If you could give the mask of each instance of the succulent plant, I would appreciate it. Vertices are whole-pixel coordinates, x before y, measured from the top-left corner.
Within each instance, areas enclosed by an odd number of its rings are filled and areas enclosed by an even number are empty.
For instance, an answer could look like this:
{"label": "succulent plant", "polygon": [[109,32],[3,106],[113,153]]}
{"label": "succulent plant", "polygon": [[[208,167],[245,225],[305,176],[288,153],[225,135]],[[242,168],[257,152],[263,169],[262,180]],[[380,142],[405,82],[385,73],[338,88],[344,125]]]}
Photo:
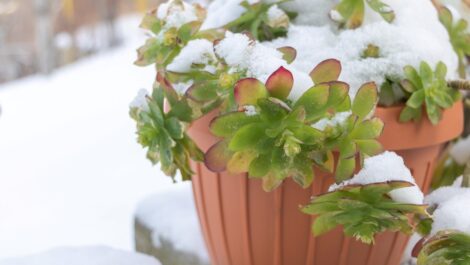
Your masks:
{"label": "succulent plant", "polygon": [[429,239],[426,240],[418,256],[417,265],[463,265],[470,264],[470,235],[459,231],[449,230],[447,231],[441,231]]}
{"label": "succulent plant", "polygon": [[246,10],[240,17],[224,26],[228,30],[238,33],[243,32],[250,32],[254,39],[261,41],[271,40],[280,37],[286,36],[290,19],[294,17],[295,14],[287,12],[279,8],[278,5],[289,0],[272,1],[268,2],[260,1],[249,1],[245,0],[239,4],[244,7]]}
{"label": "succulent plant", "polygon": [[130,115],[136,122],[138,141],[144,148],[147,148],[147,157],[153,164],[160,163],[161,169],[165,174],[174,178],[179,169],[183,180],[190,180],[193,173],[189,165],[190,159],[197,161],[203,161],[203,154],[199,149],[184,131],[185,126],[181,121],[181,117],[178,117],[180,110],[176,110],[177,105],[173,104],[176,108],[172,108],[170,112],[165,113],[163,104],[164,96],[164,90],[158,82],[151,96],[145,96],[146,108],[131,107],[130,111]]}
{"label": "succulent plant", "polygon": [[415,225],[411,223],[409,216],[411,215],[417,218],[424,219],[429,216],[426,210],[426,205],[416,205],[399,203],[392,200],[387,194],[393,190],[414,186],[409,182],[393,181],[392,182],[345,186],[335,191],[320,195],[313,198],[310,204],[301,209],[305,214],[316,215],[312,229],[313,235],[318,236],[324,234],[338,226],[342,226],[345,234],[363,242],[367,244],[374,243],[374,238],[376,234],[386,231],[400,231],[404,233],[411,234]]}
{"label": "succulent plant", "polygon": [[[377,101],[377,89],[372,83],[366,84],[361,88],[352,104],[348,95],[349,86],[343,82],[337,81],[341,70],[339,61],[331,59],[319,64],[310,74],[315,85],[309,89],[295,102],[291,102],[288,98],[294,82],[292,73],[283,67],[274,72],[267,80],[265,84],[254,78],[241,79],[235,85],[234,96],[240,110],[221,115],[213,120],[210,127],[212,133],[222,140],[209,149],[205,156],[205,162],[208,168],[214,171],[227,170],[232,173],[248,172],[250,177],[263,179],[265,190],[274,190],[286,177],[291,177],[303,187],[307,187],[312,183],[314,176],[313,165],[331,172],[335,171],[334,152],[338,152],[339,161],[336,167],[337,181],[345,180],[352,175],[356,167],[356,155],[363,157],[376,154],[381,150],[381,145],[375,140],[381,133],[384,124],[377,118],[368,118]],[[311,126],[322,120],[333,117],[335,112],[351,111],[345,123],[326,127],[321,130]]]}
{"label": "succulent plant", "polygon": [[451,11],[447,8],[443,6],[439,8],[439,18],[442,24],[444,25],[448,32],[451,44],[459,59],[459,74],[461,78],[466,78],[466,72],[467,60],[466,56],[470,56],[470,33],[468,27],[468,22],[463,19],[455,20]]}
{"label": "succulent plant", "polygon": [[380,0],[341,0],[339,4],[330,12],[330,18],[336,22],[340,23],[340,25],[350,29],[356,28],[362,25],[365,16],[366,4],[374,11],[378,13],[388,22],[392,22],[395,18],[395,14],[393,10],[388,5],[384,3]]}
{"label": "succulent plant", "polygon": [[459,91],[450,88],[448,85],[446,80],[447,68],[445,64],[440,61],[437,65],[435,71],[425,62],[420,63],[419,71],[411,66],[406,66],[404,69],[406,79],[402,80],[400,84],[404,90],[409,96],[407,98],[406,106],[401,113],[400,118],[401,123],[413,120],[417,121],[421,119],[423,109],[425,109],[428,117],[432,124],[438,124],[441,119],[443,109],[450,108],[456,101],[460,99],[460,95]]}

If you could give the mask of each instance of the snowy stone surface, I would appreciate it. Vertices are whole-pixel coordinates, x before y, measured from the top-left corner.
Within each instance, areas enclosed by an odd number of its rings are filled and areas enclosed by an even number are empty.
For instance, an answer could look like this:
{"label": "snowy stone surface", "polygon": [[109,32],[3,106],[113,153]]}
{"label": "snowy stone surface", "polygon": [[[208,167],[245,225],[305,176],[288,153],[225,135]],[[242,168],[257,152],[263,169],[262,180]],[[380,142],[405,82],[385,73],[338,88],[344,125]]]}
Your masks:
{"label": "snowy stone surface", "polygon": [[470,136],[466,136],[468,137],[461,139],[458,141],[451,147],[449,152],[451,157],[455,160],[458,164],[463,165],[470,161]]}
{"label": "snowy stone surface", "polygon": [[25,257],[0,260],[0,265],[162,265],[155,258],[141,254],[118,250],[106,247],[96,246],[98,247],[67,247],[59,248],[42,253]]}
{"label": "snowy stone surface", "polygon": [[190,182],[182,182],[173,186],[148,198],[139,204],[136,214],[136,218],[144,225],[152,231],[152,238],[156,248],[161,246],[161,241],[170,241],[176,250],[196,255],[203,261],[209,262],[209,258],[205,246],[200,228],[200,225],[198,220]]}
{"label": "snowy stone surface", "polygon": [[405,165],[402,157],[398,156],[396,153],[387,151],[382,154],[365,159],[363,169],[351,179],[344,182],[339,185],[335,184],[330,187],[330,191],[336,190],[348,185],[365,185],[375,183],[380,183],[390,181],[405,181],[413,184],[415,186],[393,190],[389,194],[394,201],[401,203],[418,204],[423,204],[423,194],[420,189],[416,184],[414,179],[409,169]]}
{"label": "snowy stone surface", "polygon": [[171,180],[145,159],[145,150],[136,142],[135,123],[129,116],[129,102],[141,88],[151,88],[155,73],[153,67],[141,68],[133,65],[136,56],[135,49],[145,41],[145,35],[137,29],[141,19],[141,15],[118,19],[118,35],[124,37],[122,46],[80,60],[56,71],[48,76],[34,76],[0,85],[0,104],[2,108],[0,125],[0,258],[29,255],[60,246],[103,245],[131,251],[134,246],[133,233],[133,216],[135,205],[147,195],[172,186]]}

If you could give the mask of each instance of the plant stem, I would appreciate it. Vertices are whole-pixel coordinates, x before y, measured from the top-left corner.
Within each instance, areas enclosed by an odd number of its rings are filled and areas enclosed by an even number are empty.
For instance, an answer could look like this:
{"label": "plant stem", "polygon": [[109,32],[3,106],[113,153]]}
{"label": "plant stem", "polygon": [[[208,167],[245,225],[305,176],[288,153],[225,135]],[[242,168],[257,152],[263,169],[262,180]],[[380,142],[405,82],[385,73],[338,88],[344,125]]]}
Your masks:
{"label": "plant stem", "polygon": [[468,162],[467,162],[465,170],[463,174],[462,187],[470,188],[470,161]]}
{"label": "plant stem", "polygon": [[450,87],[457,90],[463,90],[470,91],[470,81],[468,80],[461,79],[459,80],[451,80],[447,82],[449,87]]}

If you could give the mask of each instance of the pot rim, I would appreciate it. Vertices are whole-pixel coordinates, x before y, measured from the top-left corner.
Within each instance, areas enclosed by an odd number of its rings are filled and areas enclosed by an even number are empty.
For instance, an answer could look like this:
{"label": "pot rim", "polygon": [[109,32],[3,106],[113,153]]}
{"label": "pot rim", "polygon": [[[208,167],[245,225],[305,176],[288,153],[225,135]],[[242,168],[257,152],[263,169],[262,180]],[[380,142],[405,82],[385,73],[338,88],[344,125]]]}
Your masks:
{"label": "pot rim", "polygon": [[398,121],[401,111],[405,106],[401,105],[389,107],[376,107],[375,116],[381,119],[384,123],[384,130],[379,140],[385,150],[403,150],[421,148],[441,144],[458,137],[463,131],[464,124],[463,103],[460,99],[450,108],[443,111],[441,120],[438,125],[433,125],[429,120],[425,114],[420,122],[413,122],[401,123]]}

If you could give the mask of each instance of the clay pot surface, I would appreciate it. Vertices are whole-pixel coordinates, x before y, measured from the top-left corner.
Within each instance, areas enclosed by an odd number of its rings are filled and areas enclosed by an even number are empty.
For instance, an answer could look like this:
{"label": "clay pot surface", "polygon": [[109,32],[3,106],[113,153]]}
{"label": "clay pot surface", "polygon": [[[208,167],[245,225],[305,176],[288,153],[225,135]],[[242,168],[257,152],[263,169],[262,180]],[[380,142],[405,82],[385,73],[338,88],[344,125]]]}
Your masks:
{"label": "clay pot surface", "polygon": [[[398,265],[409,237],[399,233],[384,233],[377,236],[375,245],[370,246],[344,236],[340,227],[320,237],[314,237],[310,234],[313,217],[301,213],[298,206],[308,204],[310,196],[325,193],[333,182],[333,175],[317,171],[315,181],[309,189],[303,189],[289,179],[273,192],[267,193],[263,191],[259,180],[249,179],[246,174],[231,175],[227,172],[213,173],[200,163],[191,163],[196,174],[193,178],[193,189],[200,222],[213,265],[363,265]],[[425,191],[429,190],[433,168],[445,143],[459,135],[463,129],[463,108],[461,103],[457,103],[452,108],[445,111],[441,123],[434,127],[426,118],[418,123],[397,123],[401,107],[378,108],[375,114],[385,122],[384,132],[380,140],[386,150],[395,151],[404,158],[406,164],[411,170],[419,186]],[[219,140],[209,133],[208,125],[217,112],[213,112],[193,123],[188,133],[204,152]]]}

